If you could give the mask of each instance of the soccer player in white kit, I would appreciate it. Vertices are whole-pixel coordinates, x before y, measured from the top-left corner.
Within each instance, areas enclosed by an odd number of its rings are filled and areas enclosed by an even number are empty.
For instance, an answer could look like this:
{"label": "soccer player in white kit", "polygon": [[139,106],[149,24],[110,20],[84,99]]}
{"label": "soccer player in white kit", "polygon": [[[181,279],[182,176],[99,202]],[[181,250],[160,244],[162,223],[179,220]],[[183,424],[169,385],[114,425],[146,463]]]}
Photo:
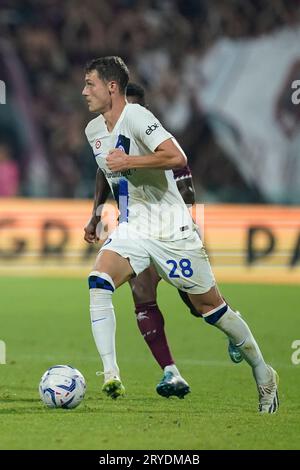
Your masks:
{"label": "soccer player in white kit", "polygon": [[[163,376],[156,388],[157,393],[164,397],[176,396],[181,399],[191,391],[189,385],[182,376],[175,362],[169,346],[164,325],[164,317],[158,304],[157,297],[157,288],[161,279],[152,265],[140,274],[129,281],[135,306],[135,312],[138,328],[151,352],[154,358],[163,371]],[[89,220],[84,228],[84,239],[89,243],[95,243],[106,236],[106,233],[102,234],[101,213],[105,202],[111,189],[102,171],[99,167],[96,174],[96,180],[93,209]],[[172,172],[177,187],[186,205],[191,208],[195,203],[195,194],[190,167],[186,166]],[[146,107],[145,92],[141,86],[135,83],[129,82],[126,89],[126,98],[129,103],[136,103]],[[192,305],[187,292],[178,290],[179,295],[193,316],[197,318],[203,317]],[[228,345],[228,352],[231,360],[235,363],[241,362],[243,357],[238,349],[229,340]]]}
{"label": "soccer player in white kit", "polygon": [[91,322],[94,339],[104,367],[104,383],[102,390],[113,399],[125,393],[116,359],[115,340],[115,329],[116,325],[112,297],[114,290],[134,276],[144,271],[152,263],[161,277],[182,291],[187,292],[192,303],[208,324],[213,325],[225,333],[238,348],[251,367],[259,395],[259,412],[264,413],[275,413],[278,408],[278,396],[277,391],[278,375],[272,367],[266,364],[259,348],[246,322],[227,305],[219,291],[203,246],[190,215],[178,190],[171,170],[185,166],[187,161],[183,151],[170,133],[166,131],[152,113],[138,104],[127,104],[125,94],[129,76],[128,69],[121,58],[114,56],[95,59],[87,65],[83,92],[90,111],[100,114],[86,126],[86,134],[99,167],[103,172],[119,205],[120,214],[118,226],[101,248],[89,277]]}

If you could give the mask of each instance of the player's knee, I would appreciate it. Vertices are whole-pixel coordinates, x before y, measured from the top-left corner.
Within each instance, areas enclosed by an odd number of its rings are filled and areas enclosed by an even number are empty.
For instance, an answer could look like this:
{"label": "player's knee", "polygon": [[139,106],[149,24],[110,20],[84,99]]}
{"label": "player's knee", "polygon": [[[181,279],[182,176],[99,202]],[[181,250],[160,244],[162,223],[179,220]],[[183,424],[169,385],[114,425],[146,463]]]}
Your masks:
{"label": "player's knee", "polygon": [[199,318],[200,317],[201,319],[202,315],[202,312],[199,312],[193,305],[190,309],[190,313],[194,316]]}
{"label": "player's knee", "polygon": [[88,280],[90,296],[90,314],[92,323],[99,321],[99,314],[101,319],[105,318],[108,314],[113,313],[112,295],[115,289],[114,283],[111,277],[107,273],[95,271],[92,271],[89,276]]}
{"label": "player's knee", "polygon": [[155,290],[152,285],[146,285],[143,283],[133,280],[130,283],[130,285],[135,305],[150,302],[155,302],[156,298],[156,294]]}
{"label": "player's knee", "polygon": [[89,289],[98,289],[103,291],[107,291],[113,293],[115,289],[115,287],[114,283],[112,279],[107,273],[97,271],[93,271],[89,274],[88,281]]}
{"label": "player's knee", "polygon": [[191,314],[196,317],[200,317],[202,316],[202,312],[198,311],[198,310],[193,304],[190,298],[189,297],[187,292],[182,291],[178,289],[178,292],[182,300],[186,305],[188,307]]}
{"label": "player's knee", "polygon": [[215,325],[218,320],[227,312],[228,308],[227,304],[224,302],[219,306],[215,308],[208,311],[202,315],[203,317],[206,322],[212,325]]}

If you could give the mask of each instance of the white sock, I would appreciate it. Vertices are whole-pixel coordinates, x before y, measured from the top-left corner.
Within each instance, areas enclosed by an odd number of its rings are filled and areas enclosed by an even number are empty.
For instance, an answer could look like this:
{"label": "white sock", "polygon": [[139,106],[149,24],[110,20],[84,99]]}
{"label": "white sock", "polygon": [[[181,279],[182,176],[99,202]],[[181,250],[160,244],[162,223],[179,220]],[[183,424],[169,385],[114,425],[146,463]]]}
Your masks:
{"label": "white sock", "polygon": [[173,374],[177,376],[181,376],[181,375],[178,369],[175,364],[170,364],[172,365],[165,366],[164,371],[164,372],[168,372],[168,371],[173,373]]}
{"label": "white sock", "polygon": [[[104,289],[94,288],[90,288],[90,311],[92,330],[95,342],[103,363],[104,373],[111,371],[113,371],[119,374],[119,369],[116,360],[115,338],[116,326],[115,314],[112,302],[112,291]],[[100,273],[95,271],[90,274],[105,278],[114,288],[114,284],[110,276],[105,273]]]}
{"label": "white sock", "polygon": [[264,384],[268,382],[270,378],[270,372],[264,360],[261,352],[246,322],[235,312],[228,306],[226,313],[215,323],[215,326],[224,332],[229,338],[233,344],[239,348],[243,355],[243,356],[252,368],[254,378],[258,384]]}

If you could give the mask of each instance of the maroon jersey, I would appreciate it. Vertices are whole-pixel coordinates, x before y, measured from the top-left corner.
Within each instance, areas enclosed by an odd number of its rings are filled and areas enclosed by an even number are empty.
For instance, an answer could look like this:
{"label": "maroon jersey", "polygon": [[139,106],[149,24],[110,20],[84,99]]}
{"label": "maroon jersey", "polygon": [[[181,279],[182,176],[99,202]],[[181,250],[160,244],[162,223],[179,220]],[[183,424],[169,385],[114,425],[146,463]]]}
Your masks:
{"label": "maroon jersey", "polygon": [[191,170],[188,165],[183,168],[177,169],[178,170],[173,170],[174,177],[175,181],[176,181],[188,178],[192,178],[192,175]]}

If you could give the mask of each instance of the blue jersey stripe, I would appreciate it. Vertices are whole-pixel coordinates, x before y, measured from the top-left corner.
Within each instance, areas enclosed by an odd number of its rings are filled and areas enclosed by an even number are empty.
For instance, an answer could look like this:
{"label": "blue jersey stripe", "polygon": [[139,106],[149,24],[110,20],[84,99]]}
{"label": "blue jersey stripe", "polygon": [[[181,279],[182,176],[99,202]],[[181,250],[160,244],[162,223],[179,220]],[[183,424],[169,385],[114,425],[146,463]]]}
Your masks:
{"label": "blue jersey stripe", "polygon": [[128,207],[129,197],[128,186],[128,182],[126,179],[122,178],[119,181],[119,189],[118,193],[119,199],[119,208],[120,214],[119,219],[119,223],[126,222],[128,222]]}

